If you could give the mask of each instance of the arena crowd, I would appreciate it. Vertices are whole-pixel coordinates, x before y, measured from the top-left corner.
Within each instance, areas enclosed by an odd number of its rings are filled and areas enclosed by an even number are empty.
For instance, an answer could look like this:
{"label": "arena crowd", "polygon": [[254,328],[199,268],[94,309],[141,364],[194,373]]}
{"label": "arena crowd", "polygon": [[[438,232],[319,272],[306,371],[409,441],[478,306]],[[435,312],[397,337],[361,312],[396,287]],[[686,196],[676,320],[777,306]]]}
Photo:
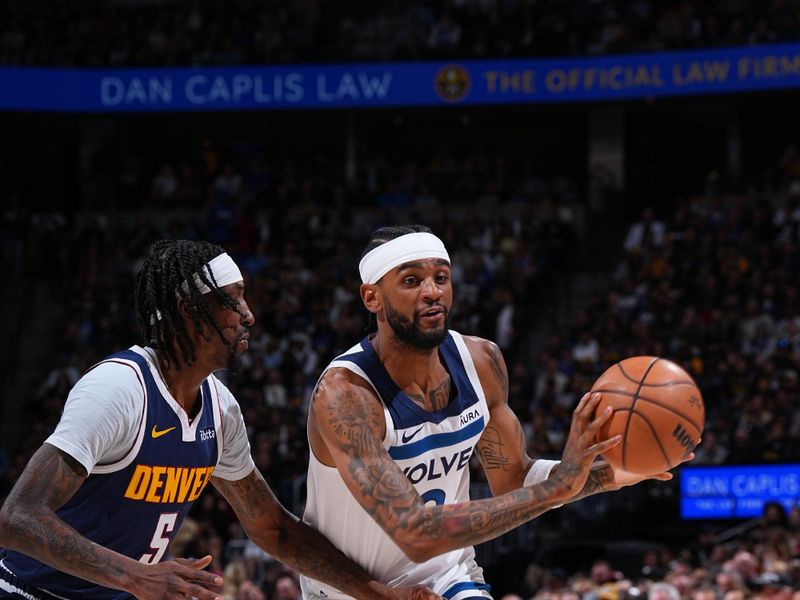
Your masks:
{"label": "arena crowd", "polygon": [[[19,204],[4,211],[4,265],[9,271],[47,278],[53,297],[69,299],[53,339],[50,361],[21,419],[30,428],[16,447],[3,448],[0,497],[7,493],[29,457],[53,429],[68,391],[88,365],[139,340],[132,308],[132,278],[150,242],[162,237],[204,238],[219,243],[235,256],[246,275],[247,295],[257,319],[243,376],[226,380],[242,406],[256,464],[286,506],[302,512],[303,483],[308,457],[305,422],[310,392],[323,365],[365,335],[367,320],[358,295],[357,261],[368,234],[375,227],[398,218],[425,222],[447,242],[454,263],[455,329],[495,340],[502,347],[510,370],[510,404],[522,420],[531,456],[557,456],[565,441],[572,408],[599,373],[622,357],[644,354],[666,356],[681,363],[697,381],[707,405],[706,432],[695,463],[800,462],[800,407],[796,402],[800,372],[800,319],[796,278],[800,259],[800,158],[789,148],[759,193],[747,196],[698,198],[681,201],[670,215],[645,211],[619,243],[617,264],[610,264],[606,288],[572,302],[567,327],[552,330],[533,348],[529,332],[541,328],[542,302],[559,302],[559,282],[573,267],[567,250],[586,228],[573,187],[553,180],[537,186],[512,168],[504,182],[476,177],[468,184],[483,201],[474,206],[449,203],[446,188],[432,184],[459,167],[443,162],[402,178],[364,177],[363,187],[375,186],[359,208],[321,203],[314,184],[288,166],[265,183],[253,171],[217,161],[217,170],[204,175],[204,164],[186,166],[201,177],[184,177],[155,170],[149,185],[153,210],[132,220],[101,214],[82,215],[32,211]],[[521,597],[596,599],[662,595],[666,598],[791,598],[791,587],[800,585],[800,506],[787,513],[773,506],[761,525],[734,539],[716,542],[713,533],[704,530],[693,549],[645,554],[641,573],[622,573],[602,562],[585,573],[559,573],[531,564]],[[211,489],[194,508],[172,552],[178,555],[214,554],[213,569],[226,574],[229,598],[297,598],[296,576],[246,542],[229,506]],[[185,210],[196,196],[204,200],[202,212]],[[44,255],[52,265],[46,274],[35,270]],[[266,188],[283,201],[262,202]],[[476,462],[472,480],[479,485],[483,475]]]}
{"label": "arena crowd", "polygon": [[73,3],[62,0],[47,3],[9,0],[0,5],[0,65],[94,67],[271,64],[289,63],[564,56],[584,56],[760,44],[798,40],[800,4],[797,0],[716,0],[705,2],[654,0],[471,0],[388,2],[305,0],[289,3],[276,2],[204,0],[190,3],[174,1]]}

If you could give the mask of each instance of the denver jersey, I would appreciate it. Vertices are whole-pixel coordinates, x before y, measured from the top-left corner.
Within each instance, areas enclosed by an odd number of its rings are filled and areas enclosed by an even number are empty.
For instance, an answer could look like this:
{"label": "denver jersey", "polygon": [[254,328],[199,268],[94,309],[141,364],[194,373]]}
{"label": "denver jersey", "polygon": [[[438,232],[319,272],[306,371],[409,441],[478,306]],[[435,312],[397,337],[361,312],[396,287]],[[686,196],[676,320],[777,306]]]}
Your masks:
{"label": "denver jersey", "polygon": [[[146,358],[146,350],[136,347],[113,355],[105,360],[127,365],[135,372],[144,393],[141,418],[135,441],[126,455],[114,463],[97,465],[71,499],[57,511],[59,517],[90,540],[139,561],[154,564],[162,559],[172,538],[177,532],[187,512],[209,481],[220,457],[222,447],[219,399],[214,377],[206,378],[201,387],[202,407],[188,429],[183,426],[171,399],[167,400],[161,390],[166,389],[162,381],[157,382]],[[120,600],[131,598],[130,594],[101,586],[58,571],[18,552],[8,552],[0,566],[6,573],[11,572],[24,584],[43,598],[50,598]]]}
{"label": "denver jersey", "polygon": [[[330,363],[326,369],[346,368],[369,382],[383,405],[386,428],[383,446],[429,506],[469,501],[469,460],[489,420],[487,404],[472,358],[460,334],[451,330],[438,350],[449,373],[455,393],[449,404],[439,411],[426,411],[400,390],[390,377],[367,338]],[[412,562],[351,494],[335,467],[324,466],[311,451],[307,483],[308,494],[304,520],[328,537],[334,545],[383,583],[390,585],[422,584],[430,587],[448,600],[465,600],[469,598],[490,598],[481,570],[475,563],[473,548],[455,550],[421,563]],[[306,577],[300,577],[304,598],[344,599],[349,597],[324,584]]]}

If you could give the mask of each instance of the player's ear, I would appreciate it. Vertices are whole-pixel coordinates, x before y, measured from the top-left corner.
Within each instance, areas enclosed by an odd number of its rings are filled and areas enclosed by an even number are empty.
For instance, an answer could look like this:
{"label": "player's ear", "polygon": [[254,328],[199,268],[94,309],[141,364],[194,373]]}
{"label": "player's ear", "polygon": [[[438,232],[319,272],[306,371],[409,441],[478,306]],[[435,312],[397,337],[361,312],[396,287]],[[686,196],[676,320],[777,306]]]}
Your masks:
{"label": "player's ear", "polygon": [[360,292],[362,300],[367,310],[374,314],[379,313],[382,309],[382,301],[380,288],[375,284],[362,284],[360,288]]}
{"label": "player's ear", "polygon": [[186,301],[182,296],[177,299],[177,305],[178,311],[181,316],[186,319],[190,318]]}

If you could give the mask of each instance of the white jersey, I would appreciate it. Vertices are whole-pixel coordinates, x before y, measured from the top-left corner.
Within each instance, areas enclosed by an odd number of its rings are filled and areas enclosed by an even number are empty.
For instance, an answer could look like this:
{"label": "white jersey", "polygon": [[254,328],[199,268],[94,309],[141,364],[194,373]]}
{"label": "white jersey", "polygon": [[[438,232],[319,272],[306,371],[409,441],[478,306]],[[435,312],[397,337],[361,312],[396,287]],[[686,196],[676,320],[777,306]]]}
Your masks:
{"label": "white jersey", "polygon": [[[455,394],[449,404],[439,411],[427,412],[403,393],[391,379],[367,338],[330,363],[326,369],[346,368],[368,381],[383,404],[386,425],[385,448],[425,501],[430,504],[452,504],[469,500],[469,460],[489,420],[488,406],[472,358],[460,334],[451,331],[439,348],[440,355],[450,375]],[[335,467],[324,466],[311,451],[307,483],[307,500],[304,521],[320,531],[338,548],[380,581],[391,586],[415,584],[426,585],[448,600],[466,600],[470,598],[491,598],[472,547],[452,551],[421,563],[412,562],[351,494]],[[331,587],[306,577],[300,577],[304,598],[337,600],[351,598]]]}

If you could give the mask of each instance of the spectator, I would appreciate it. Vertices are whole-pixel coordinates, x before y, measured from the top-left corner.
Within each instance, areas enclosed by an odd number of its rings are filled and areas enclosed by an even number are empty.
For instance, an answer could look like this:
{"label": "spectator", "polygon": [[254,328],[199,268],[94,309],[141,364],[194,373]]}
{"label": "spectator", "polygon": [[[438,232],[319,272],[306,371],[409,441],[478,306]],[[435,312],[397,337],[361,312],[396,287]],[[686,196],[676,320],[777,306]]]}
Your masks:
{"label": "spectator", "polygon": [[236,600],[266,600],[266,596],[264,594],[253,582],[246,580],[240,585],[236,596]]}
{"label": "spectator", "polygon": [[[190,6],[169,3],[158,5],[158,19],[153,19],[153,6],[129,3],[106,7],[89,3],[78,8],[64,0],[57,0],[46,9],[35,3],[13,0],[0,6],[0,62],[5,65],[96,67],[257,64],[448,58],[500,58],[526,56],[588,56],[792,41],[798,38],[793,13],[797,6],[795,1],[760,3],[755,0],[723,0],[714,4],[713,10],[700,9],[687,0],[665,3],[643,0],[627,4],[619,1],[583,3],[576,0],[531,2],[463,2],[438,5],[415,0],[402,5],[402,11],[392,4],[355,11],[350,4],[333,7],[317,2],[265,7],[242,0],[224,6],[213,0],[203,0]],[[57,30],[66,16],[93,43],[89,47],[81,37],[43,35]],[[788,152],[782,165],[789,172],[796,157]]]}
{"label": "spectator", "polygon": [[652,586],[648,592],[648,600],[680,600],[681,596],[678,590],[673,585],[666,583],[657,583]]}
{"label": "spectator", "polygon": [[652,248],[657,248],[663,245],[665,233],[665,224],[655,218],[655,214],[652,208],[646,208],[642,214],[641,220],[633,224],[630,228],[626,237],[624,245],[626,251],[631,252],[638,252]]}
{"label": "spectator", "polygon": [[274,591],[272,595],[272,600],[300,600],[301,597],[299,584],[295,576],[289,572],[283,572],[276,578],[274,586]]}
{"label": "spectator", "polygon": [[177,195],[179,188],[179,182],[171,165],[163,165],[159,172],[153,180],[151,188],[151,196],[157,203],[164,207],[169,207],[173,198]]}

